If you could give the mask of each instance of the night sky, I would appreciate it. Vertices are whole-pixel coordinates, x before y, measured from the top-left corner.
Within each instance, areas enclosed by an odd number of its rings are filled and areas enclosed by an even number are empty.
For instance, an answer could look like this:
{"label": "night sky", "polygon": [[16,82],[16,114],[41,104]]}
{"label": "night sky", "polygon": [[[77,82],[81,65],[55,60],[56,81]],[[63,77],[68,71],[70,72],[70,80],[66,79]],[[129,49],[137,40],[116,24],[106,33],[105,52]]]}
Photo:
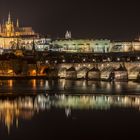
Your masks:
{"label": "night sky", "polygon": [[73,38],[106,38],[116,40],[132,40],[140,35],[140,4],[134,0],[132,1],[123,2],[120,0],[114,0],[110,1],[104,0],[100,1],[92,0],[0,0],[0,18],[2,23],[2,19],[7,17],[8,12],[10,11],[14,19],[19,18],[21,25],[26,26],[32,26],[36,32],[43,34],[47,34],[53,37],[63,37],[67,29],[72,31]]}

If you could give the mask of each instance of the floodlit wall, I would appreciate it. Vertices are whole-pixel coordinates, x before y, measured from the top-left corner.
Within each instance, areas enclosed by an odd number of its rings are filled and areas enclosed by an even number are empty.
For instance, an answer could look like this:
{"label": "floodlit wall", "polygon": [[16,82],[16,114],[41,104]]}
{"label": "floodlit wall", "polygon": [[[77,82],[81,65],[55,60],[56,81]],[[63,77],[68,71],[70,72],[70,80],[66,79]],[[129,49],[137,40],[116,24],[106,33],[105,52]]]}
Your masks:
{"label": "floodlit wall", "polygon": [[100,52],[98,53],[108,52],[110,47],[110,40],[92,40],[81,39],[77,40],[56,40],[52,42],[53,46],[52,50],[55,50],[69,52],[80,52],[78,53],[82,52],[80,53],[84,52],[86,53],[87,52],[93,52],[97,53]]}
{"label": "floodlit wall", "polygon": [[51,41],[51,40],[43,38],[35,38],[37,39],[29,38],[8,38],[0,37],[0,48],[5,49],[16,49],[17,47],[22,48],[28,50],[32,50],[33,44],[33,39],[34,41],[34,42],[36,50],[41,51],[42,51],[49,48],[49,44]]}
{"label": "floodlit wall", "polygon": [[114,42],[107,39],[101,39],[97,40],[91,39],[92,40],[81,39],[77,40],[72,39],[68,40],[64,39],[66,40],[56,40],[52,42],[53,47],[50,49],[53,51],[61,51],[68,52],[87,53],[100,53],[117,52],[125,52],[140,51],[140,42],[118,42],[116,41]]}

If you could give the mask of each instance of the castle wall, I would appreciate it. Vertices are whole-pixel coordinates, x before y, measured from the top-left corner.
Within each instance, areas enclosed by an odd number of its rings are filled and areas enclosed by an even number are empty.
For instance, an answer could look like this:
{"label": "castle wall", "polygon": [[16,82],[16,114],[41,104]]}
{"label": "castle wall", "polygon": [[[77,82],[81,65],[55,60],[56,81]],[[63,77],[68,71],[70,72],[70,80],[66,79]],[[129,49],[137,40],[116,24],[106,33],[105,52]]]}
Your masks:
{"label": "castle wall", "polygon": [[[0,48],[3,49],[17,49],[17,44],[18,42],[18,47],[21,48],[23,48],[27,50],[32,50],[33,44],[33,38],[12,38],[12,37],[10,38],[0,37]],[[35,38],[34,41],[36,50],[40,51],[44,51],[42,50],[48,49],[49,45],[48,44],[49,42],[50,41],[44,38]]]}
{"label": "castle wall", "polygon": [[54,49],[54,51],[58,49],[56,48],[59,48],[58,51],[70,52],[74,52],[81,53],[79,52],[90,53],[100,53],[117,52],[125,52],[140,51],[140,42],[136,41],[132,42],[111,42],[110,40],[104,39],[95,40],[93,39],[89,40],[83,39],[72,39],[68,40],[64,39],[65,40],[56,40],[52,42],[53,46],[52,52]]}

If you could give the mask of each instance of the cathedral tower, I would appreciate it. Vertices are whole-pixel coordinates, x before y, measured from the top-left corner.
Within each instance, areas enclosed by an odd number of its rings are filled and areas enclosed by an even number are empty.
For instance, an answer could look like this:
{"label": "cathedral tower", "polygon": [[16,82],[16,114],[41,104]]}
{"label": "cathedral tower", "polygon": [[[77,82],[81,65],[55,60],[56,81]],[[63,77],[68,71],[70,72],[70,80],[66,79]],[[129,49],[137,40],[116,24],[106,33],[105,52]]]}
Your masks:
{"label": "cathedral tower", "polygon": [[11,16],[9,11],[8,20],[5,25],[6,31],[5,29],[6,32],[5,33],[7,37],[11,37],[14,36],[14,25],[12,21],[11,20]]}
{"label": "cathedral tower", "polygon": [[27,36],[35,36],[37,35],[32,28],[33,27],[20,27],[19,24],[19,20],[17,19],[16,23],[14,23],[11,17],[11,15],[9,11],[8,17],[6,23],[4,20],[3,24],[0,25],[0,36],[5,37],[12,37]]}

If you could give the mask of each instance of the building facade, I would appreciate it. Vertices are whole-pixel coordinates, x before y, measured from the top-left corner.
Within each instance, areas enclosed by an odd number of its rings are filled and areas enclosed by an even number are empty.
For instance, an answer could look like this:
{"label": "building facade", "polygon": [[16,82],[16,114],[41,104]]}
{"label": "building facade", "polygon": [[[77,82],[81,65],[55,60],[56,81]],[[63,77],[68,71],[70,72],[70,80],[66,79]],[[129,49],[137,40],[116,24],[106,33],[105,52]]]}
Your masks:
{"label": "building facade", "polygon": [[119,52],[139,52],[140,50],[140,41],[127,41],[122,42],[118,41],[113,41],[106,39],[90,39],[92,40],[84,39],[61,39],[59,40],[55,40],[52,42],[53,48],[50,49],[53,51],[68,52],[75,53],[73,52],[80,53],[102,53]]}
{"label": "building facade", "polygon": [[42,38],[26,37],[23,38],[19,37],[10,37],[6,38],[4,37],[0,37],[0,49],[2,50],[6,50],[13,49],[11,50],[19,49],[32,50],[33,45],[33,41],[35,45],[35,49],[38,51],[43,51],[48,49],[50,45],[51,41],[51,40],[46,38]]}
{"label": "building facade", "polygon": [[104,39],[106,40],[100,39],[102,40],[84,39],[64,39],[60,40],[56,40],[52,42],[53,46],[53,49],[51,50],[57,51],[55,50],[59,51],[70,52],[85,53],[89,53],[88,52],[92,53],[96,53],[101,52],[99,53],[104,53],[108,52],[111,44],[110,40]]}
{"label": "building facade", "polygon": [[50,39],[42,37],[40,37],[38,33],[35,32],[32,28],[33,27],[20,27],[18,18],[15,24],[11,17],[10,13],[9,13],[7,21],[0,24],[0,55],[3,50],[16,49],[21,49],[32,50],[33,44],[34,42],[36,50],[41,51],[43,51],[49,48],[49,45],[51,41]]}

